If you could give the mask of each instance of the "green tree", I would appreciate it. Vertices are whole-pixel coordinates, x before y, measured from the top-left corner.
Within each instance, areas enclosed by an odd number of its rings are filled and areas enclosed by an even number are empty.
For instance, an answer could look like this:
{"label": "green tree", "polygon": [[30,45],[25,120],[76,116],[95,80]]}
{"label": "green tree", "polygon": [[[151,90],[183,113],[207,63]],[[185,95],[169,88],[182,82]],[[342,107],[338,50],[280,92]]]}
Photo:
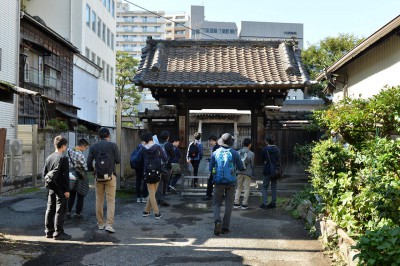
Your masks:
{"label": "green tree", "polygon": [[[320,41],[319,43],[310,45],[309,47],[302,52],[302,60],[305,67],[313,80],[322,73],[325,68],[327,68],[337,61],[351,50],[362,41],[365,39],[363,38],[358,38],[352,34],[340,34],[336,37],[328,37]],[[321,97],[326,103],[330,103],[330,102],[323,93],[323,89],[325,88],[326,84],[322,83],[317,83],[309,88],[308,93],[313,96]]]}
{"label": "green tree", "polygon": [[121,98],[122,102],[122,116],[131,116],[137,112],[136,106],[140,103],[141,96],[137,88],[132,81],[132,79],[135,75],[138,64],[138,60],[134,59],[131,55],[126,52],[117,51],[116,58],[116,96]]}

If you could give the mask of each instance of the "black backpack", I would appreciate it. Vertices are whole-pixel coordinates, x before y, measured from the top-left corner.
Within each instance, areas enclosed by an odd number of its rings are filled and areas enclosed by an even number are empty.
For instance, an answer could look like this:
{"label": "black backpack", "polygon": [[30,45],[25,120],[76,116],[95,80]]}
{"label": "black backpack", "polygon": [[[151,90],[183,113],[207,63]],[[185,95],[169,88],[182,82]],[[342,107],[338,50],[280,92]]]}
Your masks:
{"label": "black backpack", "polygon": [[[99,149],[98,155],[95,161],[96,180],[99,181],[107,181],[111,180],[112,176],[112,162],[110,157],[107,152],[107,148],[102,148],[104,149]],[[107,145],[109,144],[108,142]]]}
{"label": "black backpack", "polygon": [[189,149],[188,156],[193,159],[197,157],[199,153],[199,151],[198,144],[196,142],[192,142],[189,147]]}
{"label": "black backpack", "polygon": [[156,183],[160,181],[161,180],[162,168],[162,164],[160,156],[161,156],[161,150],[160,152],[161,146],[156,153],[157,154],[151,154],[146,151],[145,150],[147,159],[144,166],[145,171],[144,172],[144,179],[145,183]]}

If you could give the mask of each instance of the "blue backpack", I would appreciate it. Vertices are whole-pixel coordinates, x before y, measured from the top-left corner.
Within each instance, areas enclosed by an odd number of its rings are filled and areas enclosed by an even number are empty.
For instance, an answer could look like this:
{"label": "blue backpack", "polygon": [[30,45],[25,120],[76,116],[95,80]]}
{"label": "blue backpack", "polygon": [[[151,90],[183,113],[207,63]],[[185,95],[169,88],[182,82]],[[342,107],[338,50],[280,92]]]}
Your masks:
{"label": "blue backpack", "polygon": [[233,149],[231,149],[220,148],[215,151],[215,170],[216,172],[214,176],[214,182],[218,184],[232,184],[236,183],[236,170],[235,168],[233,155],[231,151]]}
{"label": "blue backpack", "polygon": [[138,145],[138,146],[132,153],[130,157],[130,165],[132,169],[134,169],[143,168],[142,161],[141,150],[142,152],[142,145]]}

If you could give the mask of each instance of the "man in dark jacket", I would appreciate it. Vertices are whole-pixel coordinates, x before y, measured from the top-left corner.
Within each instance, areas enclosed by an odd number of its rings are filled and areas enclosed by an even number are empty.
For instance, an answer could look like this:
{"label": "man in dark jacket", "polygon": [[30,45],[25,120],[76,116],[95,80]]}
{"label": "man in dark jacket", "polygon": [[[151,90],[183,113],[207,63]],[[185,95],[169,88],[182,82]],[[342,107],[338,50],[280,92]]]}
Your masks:
{"label": "man in dark jacket", "polygon": [[159,163],[161,159],[165,161],[168,159],[164,149],[160,145],[153,142],[153,137],[151,133],[144,133],[141,137],[144,142],[143,150],[142,148],[141,153],[141,157],[143,161],[143,165],[145,180],[148,190],[149,194],[145,209],[143,213],[143,217],[148,217],[152,208],[154,212],[155,219],[159,220],[161,218],[161,214],[158,207],[156,197],[156,192],[160,182],[161,176],[161,165],[160,168],[160,173],[157,173],[156,180],[153,180],[154,176],[151,174],[151,179],[146,177],[150,176],[150,170],[149,168],[156,159]]}
{"label": "man in dark jacket", "polygon": [[[225,234],[230,232],[229,228],[231,215],[234,205],[234,198],[236,182],[236,169],[243,171],[244,167],[239,155],[237,151],[233,150],[231,147],[234,143],[234,137],[228,133],[224,133],[218,141],[219,147],[212,155],[209,167],[209,169],[213,174],[213,181],[215,185],[214,192],[213,210],[215,222],[214,233],[216,235]],[[222,221],[221,222],[220,213],[221,208],[223,200],[225,200],[225,213]]]}
{"label": "man in dark jacket", "polygon": [[180,163],[181,153],[179,147],[180,142],[180,138],[178,137],[174,137],[172,145],[173,145],[175,157],[174,158],[170,160],[172,169],[171,170],[171,177],[169,183],[168,190],[166,191],[170,192],[179,193],[174,187],[181,176],[181,170]]}
{"label": "man in dark jacket", "polygon": [[[262,194],[263,202],[260,208],[276,208],[277,190],[277,179],[271,179],[271,173],[274,166],[279,165],[280,167],[280,152],[277,146],[274,145],[275,141],[275,137],[272,135],[266,135],[265,142],[267,146],[263,148],[262,154],[264,162],[263,177]],[[268,197],[267,193],[269,185],[271,182],[271,190],[272,198],[270,203],[268,205]]]}
{"label": "man in dark jacket", "polygon": [[56,240],[67,240],[71,239],[71,236],[65,233],[63,227],[67,206],[67,200],[70,196],[69,189],[69,167],[68,158],[62,154],[67,150],[67,139],[62,136],[57,136],[54,140],[55,152],[48,156],[46,159],[43,171],[43,177],[49,176],[54,181],[53,185],[49,188],[48,195],[47,208],[45,216],[45,232],[47,238],[53,238]]}
{"label": "man in dark jacket", "polygon": [[171,175],[171,160],[173,160],[175,156],[174,148],[173,147],[172,143],[169,142],[169,139],[170,135],[168,131],[162,131],[160,135],[160,145],[165,151],[167,155],[167,160],[165,164],[165,173],[162,174],[161,180],[157,190],[156,197],[157,200],[160,205],[166,207],[170,205],[164,199],[167,189]]}
{"label": "man in dark jacket", "polygon": [[[100,141],[95,144],[90,148],[87,163],[88,171],[95,171],[96,180],[95,184],[96,188],[96,217],[99,230],[103,230],[104,229],[110,233],[114,233],[115,231],[113,227],[115,209],[116,179],[116,165],[121,162],[120,152],[116,143],[110,142],[111,138],[109,130],[103,126],[99,131],[99,135]],[[106,153],[110,164],[109,172],[111,173],[111,177],[109,180],[105,179],[101,179],[96,176],[96,172],[99,169],[94,169],[93,165],[93,161],[99,161],[99,155]],[[106,195],[107,211],[107,215],[106,224],[103,215],[104,199],[104,195]]]}

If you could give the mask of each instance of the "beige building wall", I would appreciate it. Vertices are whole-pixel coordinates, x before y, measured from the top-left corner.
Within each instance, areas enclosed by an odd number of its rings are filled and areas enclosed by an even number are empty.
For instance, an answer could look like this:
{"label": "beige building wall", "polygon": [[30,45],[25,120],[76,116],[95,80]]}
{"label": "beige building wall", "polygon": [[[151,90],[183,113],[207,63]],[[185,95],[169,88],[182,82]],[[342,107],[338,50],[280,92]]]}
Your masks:
{"label": "beige building wall", "polygon": [[396,34],[384,42],[376,46],[341,70],[337,79],[340,81],[347,81],[347,89],[343,88],[343,84],[339,81],[337,85],[338,90],[336,90],[333,96],[333,100],[336,102],[347,96],[351,98],[360,98],[367,99],[378,93],[385,86],[396,86],[400,85],[400,39]]}
{"label": "beige building wall", "polygon": [[165,15],[166,19],[165,24],[165,38],[166,40],[170,40],[189,39],[190,37],[190,32],[189,25],[190,27],[189,15],[184,12],[177,12],[175,13],[168,13]]}

